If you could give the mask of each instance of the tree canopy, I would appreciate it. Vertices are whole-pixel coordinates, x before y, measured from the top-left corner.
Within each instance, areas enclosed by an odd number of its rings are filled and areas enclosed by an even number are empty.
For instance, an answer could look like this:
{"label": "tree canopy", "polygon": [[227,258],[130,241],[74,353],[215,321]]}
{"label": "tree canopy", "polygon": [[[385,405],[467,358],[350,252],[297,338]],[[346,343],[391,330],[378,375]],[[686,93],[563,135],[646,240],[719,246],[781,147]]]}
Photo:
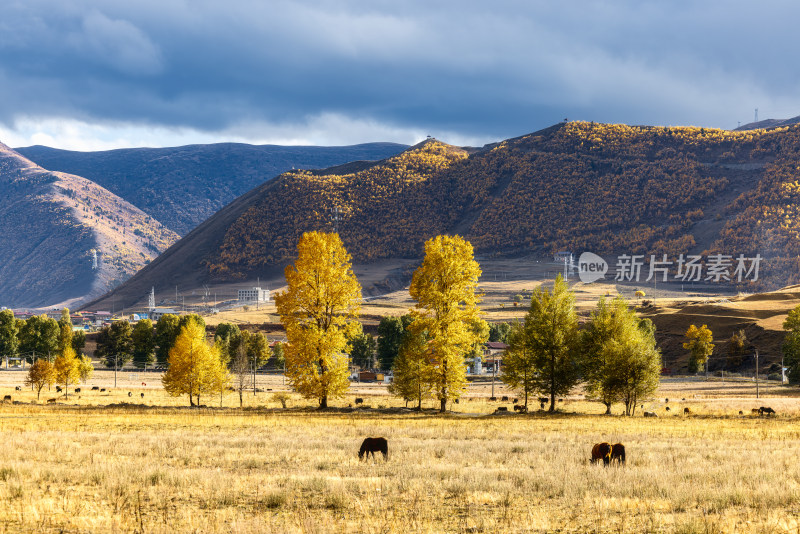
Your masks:
{"label": "tree canopy", "polygon": [[352,270],[350,257],[337,234],[316,232],[304,233],[298,244],[298,256],[294,265],[287,266],[284,270],[288,288],[274,297],[289,343],[285,350],[286,374],[293,388],[305,397],[317,399],[321,408],[328,407],[328,399],[342,395],[349,387],[348,375],[347,340],[360,333],[361,325],[357,320],[360,310],[361,288]]}
{"label": "tree canopy", "polygon": [[551,291],[541,286],[532,293],[529,309],[519,332],[511,339],[515,341],[514,351],[526,353],[526,359],[532,367],[534,389],[550,397],[549,411],[555,411],[556,396],[567,394],[580,380],[580,360],[578,356],[578,323],[573,294],[562,277],[558,275]]}
{"label": "tree canopy", "polygon": [[174,396],[189,395],[190,405],[200,404],[201,395],[219,394],[227,387],[229,380],[228,370],[221,359],[219,349],[215,346],[209,346],[205,337],[205,328],[195,321],[189,321],[181,330],[170,352],[168,361],[169,367],[162,377],[162,385],[169,395]]}
{"label": "tree canopy", "polygon": [[416,301],[408,331],[413,335],[428,339],[425,351],[428,364],[427,374],[443,413],[446,409],[446,402],[459,399],[466,381],[465,357],[477,343],[485,341],[488,336],[488,327],[480,315],[479,307],[480,297],[476,287],[482,270],[474,259],[472,245],[459,236],[441,235],[425,242],[425,257],[419,268],[414,272],[409,290],[411,298]]}

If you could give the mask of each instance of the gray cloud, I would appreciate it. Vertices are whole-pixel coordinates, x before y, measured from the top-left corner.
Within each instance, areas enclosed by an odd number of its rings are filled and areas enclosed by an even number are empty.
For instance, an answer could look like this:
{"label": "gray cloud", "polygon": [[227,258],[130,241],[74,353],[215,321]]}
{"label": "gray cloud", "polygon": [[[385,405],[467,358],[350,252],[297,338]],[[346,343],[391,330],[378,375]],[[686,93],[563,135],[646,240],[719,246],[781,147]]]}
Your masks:
{"label": "gray cloud", "polygon": [[238,124],[269,129],[284,125],[293,132],[305,124],[333,123],[319,117],[344,117],[354,122],[384,125],[376,131],[447,133],[468,138],[497,139],[536,130],[565,118],[641,124],[694,124],[729,128],[752,119],[753,108],[759,106],[761,118],[800,115],[800,75],[792,58],[800,40],[794,26],[800,15],[800,6],[792,2],[755,3],[736,0],[592,2],[430,2],[282,1],[143,0],[135,2],[30,0],[7,7],[0,22],[0,122],[10,129],[21,120],[59,118],[98,123],[193,129],[202,132],[232,132]]}

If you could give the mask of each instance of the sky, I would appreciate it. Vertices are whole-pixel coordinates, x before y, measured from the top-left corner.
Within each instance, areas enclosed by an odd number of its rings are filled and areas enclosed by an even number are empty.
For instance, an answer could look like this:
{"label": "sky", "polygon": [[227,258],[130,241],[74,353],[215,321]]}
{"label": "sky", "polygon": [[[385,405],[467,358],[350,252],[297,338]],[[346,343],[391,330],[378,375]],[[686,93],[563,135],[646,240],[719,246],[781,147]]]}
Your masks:
{"label": "sky", "polygon": [[542,129],[565,119],[648,125],[687,125],[728,128],[753,121],[756,107],[759,119],[800,116],[800,68],[795,58],[800,42],[800,3],[792,1],[687,0],[624,1],[520,1],[250,0],[3,0],[0,18],[0,142],[16,147],[39,144],[78,151],[140,146],[164,146],[231,141],[265,144],[341,145],[377,141],[413,144],[430,135],[452,144],[478,146]]}

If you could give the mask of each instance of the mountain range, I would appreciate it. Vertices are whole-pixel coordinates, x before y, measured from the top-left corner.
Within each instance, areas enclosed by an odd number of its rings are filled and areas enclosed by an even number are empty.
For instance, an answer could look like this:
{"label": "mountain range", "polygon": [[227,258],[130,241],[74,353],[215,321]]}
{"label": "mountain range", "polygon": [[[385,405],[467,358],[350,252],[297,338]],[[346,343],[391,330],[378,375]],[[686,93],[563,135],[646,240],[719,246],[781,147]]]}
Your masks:
{"label": "mountain range", "polygon": [[162,224],[180,235],[184,235],[237,197],[283,172],[293,169],[319,169],[357,160],[380,160],[398,153],[409,147],[393,143],[373,143],[338,147],[255,145],[232,143],[159,148],[139,148],[92,152],[67,151],[41,146],[17,148],[17,152],[46,169],[79,175],[94,182],[136,206]]}
{"label": "mountain range", "polygon": [[[734,131],[689,127],[649,127],[571,122],[477,149],[462,149],[431,139],[380,162],[364,162],[319,170],[291,170],[243,195],[198,226],[115,292],[117,300],[131,305],[153,287],[242,281],[279,272],[293,257],[297,240],[305,230],[338,230],[354,261],[364,263],[393,257],[420,258],[424,240],[441,233],[459,233],[472,242],[478,254],[493,256],[590,250],[599,254],[695,254],[712,253],[762,255],[761,278],[750,289],[775,287],[798,281],[800,270],[800,126]],[[331,209],[339,210],[334,222]]]}

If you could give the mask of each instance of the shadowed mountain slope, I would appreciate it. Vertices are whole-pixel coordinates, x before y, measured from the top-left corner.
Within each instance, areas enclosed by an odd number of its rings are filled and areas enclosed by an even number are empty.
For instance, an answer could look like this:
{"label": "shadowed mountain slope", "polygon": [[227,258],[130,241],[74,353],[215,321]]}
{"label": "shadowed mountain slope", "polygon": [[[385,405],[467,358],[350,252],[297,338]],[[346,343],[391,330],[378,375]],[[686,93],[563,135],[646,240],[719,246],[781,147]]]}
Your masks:
{"label": "shadowed mountain slope", "polygon": [[[88,299],[101,295],[130,276],[175,241],[178,236],[135,207],[85,178],[63,173],[46,171],[0,143],[0,224],[5,229],[0,235],[0,304],[10,307],[76,306]],[[93,268],[93,257],[97,253],[97,268]]]}

